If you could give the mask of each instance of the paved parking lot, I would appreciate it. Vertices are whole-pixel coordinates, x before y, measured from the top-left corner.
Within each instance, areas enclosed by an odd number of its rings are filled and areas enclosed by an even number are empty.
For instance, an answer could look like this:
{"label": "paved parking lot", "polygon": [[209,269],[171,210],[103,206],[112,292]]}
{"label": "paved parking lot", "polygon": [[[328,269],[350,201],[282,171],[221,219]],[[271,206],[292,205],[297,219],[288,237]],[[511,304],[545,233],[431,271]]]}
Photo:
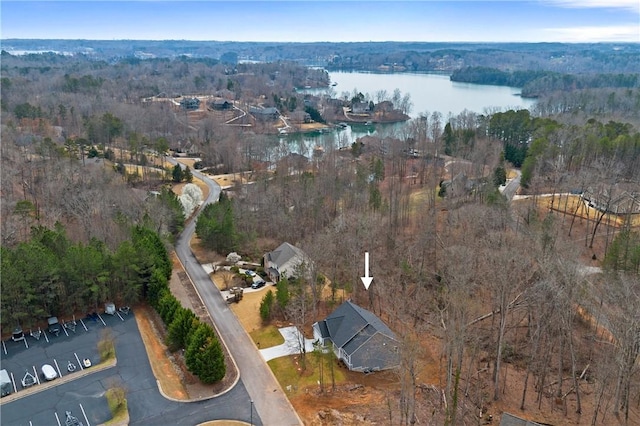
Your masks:
{"label": "paved parking lot", "polygon": [[[29,336],[25,342],[6,342],[0,353],[2,368],[7,369],[18,382],[27,370],[35,366],[38,373],[43,363],[50,363],[55,368],[55,359],[63,376],[45,384],[37,384],[27,390],[22,390],[21,385],[16,382],[17,396],[10,395],[0,400],[0,417],[2,425],[21,426],[56,426],[65,424],[65,412],[70,411],[85,426],[94,426],[110,420],[111,416],[104,393],[108,389],[117,385],[125,387],[131,425],[193,425],[215,419],[240,420],[258,425],[262,423],[241,380],[227,393],[213,399],[196,402],[179,402],[168,400],[159,392],[134,316],[134,311],[128,315],[110,316],[102,315],[95,320],[83,321],[87,329],[77,320],[76,333],[70,332],[68,336],[62,331],[58,336],[44,335],[38,340]],[[99,360],[97,345],[102,329],[110,328],[115,340],[117,365],[101,370],[95,367]],[[83,371],[79,369],[71,374],[66,371],[66,364],[69,359],[75,359],[75,353],[81,361],[85,356],[91,359],[93,366]]]}
{"label": "paved parking lot", "polygon": [[[68,410],[84,425],[98,424],[108,420],[111,416],[106,400],[103,396],[105,390],[116,382],[95,393],[88,393],[84,384],[99,380],[91,370],[101,361],[96,345],[106,331],[116,339],[133,326],[137,331],[133,314],[126,315],[119,312],[115,315],[102,314],[75,320],[75,327],[69,318],[63,326],[57,336],[42,329],[40,334],[25,330],[25,340],[15,341],[9,340],[3,341],[0,355],[3,369],[7,370],[13,383],[13,394],[2,399],[1,414],[3,424],[18,425],[52,425],[65,424],[66,414]],[[42,367],[45,363],[52,366],[57,377],[49,382],[43,377]],[[110,373],[96,371],[97,376]],[[29,386],[28,380],[35,380],[35,384]],[[85,367],[85,360],[89,360],[90,367]]]}

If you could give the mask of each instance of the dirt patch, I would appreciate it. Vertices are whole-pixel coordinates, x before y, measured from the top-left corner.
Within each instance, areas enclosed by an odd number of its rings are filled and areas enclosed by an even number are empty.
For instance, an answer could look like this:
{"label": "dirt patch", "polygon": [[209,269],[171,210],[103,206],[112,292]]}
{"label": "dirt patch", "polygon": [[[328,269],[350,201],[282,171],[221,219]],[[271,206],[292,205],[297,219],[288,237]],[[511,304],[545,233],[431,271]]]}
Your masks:
{"label": "dirt patch", "polygon": [[158,381],[161,389],[164,394],[171,398],[181,400],[187,400],[189,397],[188,391],[182,381],[180,370],[177,366],[163,341],[162,332],[158,329],[157,325],[160,320],[152,309],[145,305],[136,307],[136,319],[154,375]]}

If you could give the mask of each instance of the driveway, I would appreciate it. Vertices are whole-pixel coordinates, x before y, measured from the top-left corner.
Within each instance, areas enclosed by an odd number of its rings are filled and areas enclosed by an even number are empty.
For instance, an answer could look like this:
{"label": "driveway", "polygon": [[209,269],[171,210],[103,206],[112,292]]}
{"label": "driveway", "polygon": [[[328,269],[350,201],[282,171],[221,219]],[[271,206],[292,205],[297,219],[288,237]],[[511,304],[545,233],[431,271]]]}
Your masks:
{"label": "driveway", "polygon": [[[251,399],[243,404],[240,399],[237,403],[242,407],[248,402],[253,401],[254,407],[264,424],[281,426],[300,425],[302,422],[290,403],[269,367],[260,355],[257,348],[243,328],[235,315],[229,308],[218,289],[213,286],[207,273],[196,259],[189,245],[192,236],[195,231],[195,220],[190,220],[185,226],[184,231],[177,240],[175,248],[177,255],[197,290],[215,325],[219,335],[237,364],[242,380]],[[217,201],[221,191],[220,186],[211,179],[197,171],[193,171],[194,176],[206,183],[209,188],[209,194],[203,205]]]}
{"label": "driveway", "polygon": [[288,327],[280,328],[279,331],[286,341],[283,344],[260,350],[260,353],[265,361],[265,362],[279,357],[300,354],[301,352],[301,345],[304,341],[305,349],[305,353],[314,352],[313,339],[306,339],[295,326]]}

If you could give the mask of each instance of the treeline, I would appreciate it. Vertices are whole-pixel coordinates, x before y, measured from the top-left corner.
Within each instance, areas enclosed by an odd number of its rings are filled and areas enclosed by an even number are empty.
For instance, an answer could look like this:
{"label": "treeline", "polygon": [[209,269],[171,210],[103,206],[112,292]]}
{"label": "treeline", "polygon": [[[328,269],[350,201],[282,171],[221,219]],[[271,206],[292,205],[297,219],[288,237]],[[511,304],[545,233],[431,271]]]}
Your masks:
{"label": "treeline", "polygon": [[[577,173],[580,169],[591,167],[597,164],[608,164],[615,165],[615,169],[608,170],[609,174],[615,175],[618,179],[633,180],[640,169],[640,133],[629,124],[610,120],[606,124],[592,118],[583,125],[569,125],[550,118],[532,117],[528,110],[511,110],[493,114],[488,121],[487,134],[502,142],[504,147],[504,157],[516,167],[522,167],[522,185],[528,187],[534,174],[545,177],[554,173]],[[558,155],[562,161],[558,163]]]}
{"label": "treeline", "polygon": [[129,240],[124,241],[114,250],[109,250],[103,242],[93,239],[87,244],[72,242],[66,235],[64,227],[59,224],[52,230],[41,226],[33,227],[30,240],[20,243],[15,248],[1,247],[1,264],[2,284],[0,305],[3,313],[1,319],[3,327],[10,328],[18,324],[27,327],[35,326],[49,316],[70,317],[75,314],[96,311],[107,301],[112,301],[119,305],[132,305],[146,298],[150,287],[154,287],[154,280],[167,280],[171,274],[172,266],[163,242],[156,233],[143,226],[136,226],[131,229]]}
{"label": "treeline", "polygon": [[181,306],[179,301],[171,294],[168,284],[172,271],[172,264],[163,242],[157,233],[143,226],[136,226],[131,229],[130,239],[121,243],[115,251],[111,251],[100,241],[93,239],[88,244],[76,243],[69,240],[61,224],[53,229],[34,227],[29,241],[21,243],[15,248],[0,247],[2,283],[0,305],[2,311],[1,324],[6,330],[19,325],[26,329],[37,326],[48,316],[70,317],[78,313],[97,311],[108,301],[113,301],[118,305],[130,305],[145,300],[153,306],[162,318],[168,329],[167,342],[171,350],[186,349],[185,360],[188,369],[196,375],[205,383],[212,383],[223,378],[225,374],[224,353],[213,329],[207,324],[200,322],[192,311]]}
{"label": "treeline", "polygon": [[450,77],[451,81],[480,84],[518,87],[522,88],[522,97],[538,97],[543,94],[558,91],[566,91],[599,88],[636,88],[640,86],[640,74],[636,73],[622,74],[564,74],[556,72],[540,70],[504,71],[495,68],[483,67],[466,67],[454,71]]}

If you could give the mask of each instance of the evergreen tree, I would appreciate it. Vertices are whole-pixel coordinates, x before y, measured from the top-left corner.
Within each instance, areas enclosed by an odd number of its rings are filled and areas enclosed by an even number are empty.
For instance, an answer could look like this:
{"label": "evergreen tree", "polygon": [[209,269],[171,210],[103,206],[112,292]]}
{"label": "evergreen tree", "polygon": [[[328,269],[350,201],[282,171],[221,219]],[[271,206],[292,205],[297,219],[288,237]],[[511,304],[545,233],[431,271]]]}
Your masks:
{"label": "evergreen tree", "polygon": [[272,308],[274,303],[274,296],[272,291],[268,290],[261,302],[259,310],[261,319],[266,323],[271,319]]}
{"label": "evergreen tree", "polygon": [[173,182],[178,183],[182,182],[183,178],[184,178],[182,169],[180,165],[176,164],[173,169],[172,172],[172,176]]}
{"label": "evergreen tree", "polygon": [[170,350],[173,351],[187,347],[186,344],[187,337],[194,326],[194,323],[198,324],[198,319],[192,311],[183,307],[179,307],[174,314],[168,327],[167,340],[167,344]]}
{"label": "evergreen tree", "polygon": [[186,167],[183,172],[182,175],[182,180],[183,180],[188,183],[192,183],[193,179],[193,175],[189,167]]}
{"label": "evergreen tree", "polygon": [[280,309],[284,312],[290,300],[289,287],[288,279],[284,278],[277,283],[276,288],[276,300],[278,305]]}
{"label": "evergreen tree", "polygon": [[185,362],[189,370],[194,374],[198,376],[203,383],[208,384],[213,383],[220,380],[225,376],[226,370],[222,348],[211,327],[204,323],[200,323],[192,334],[189,344],[185,353]]}
{"label": "evergreen tree", "polygon": [[205,345],[199,356],[201,360],[200,365],[200,370],[197,375],[204,384],[209,384],[214,383],[224,378],[226,371],[224,360],[224,354],[221,345],[217,338],[213,337],[209,337],[207,340]]}

